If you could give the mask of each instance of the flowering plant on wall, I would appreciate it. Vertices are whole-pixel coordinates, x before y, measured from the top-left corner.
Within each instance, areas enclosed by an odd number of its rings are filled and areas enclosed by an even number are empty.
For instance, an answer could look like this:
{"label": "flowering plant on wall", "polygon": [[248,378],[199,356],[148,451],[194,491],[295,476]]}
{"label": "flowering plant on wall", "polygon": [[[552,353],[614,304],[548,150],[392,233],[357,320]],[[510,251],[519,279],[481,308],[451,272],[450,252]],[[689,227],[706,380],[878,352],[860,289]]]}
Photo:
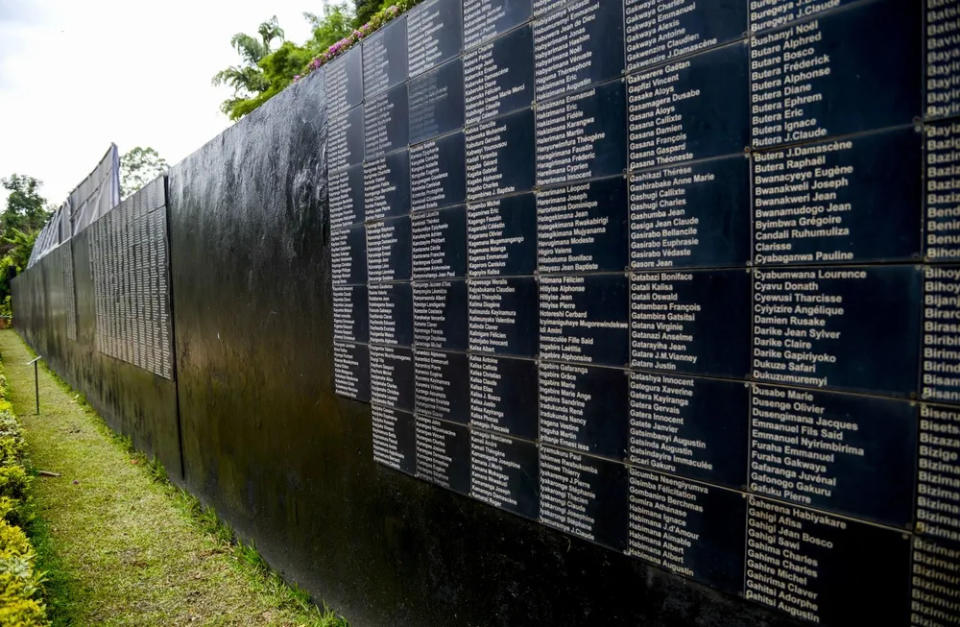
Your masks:
{"label": "flowering plant on wall", "polygon": [[[322,54],[311,61],[307,69],[307,73],[312,72],[347,51],[362,40],[411,8],[422,0],[399,0],[397,3],[384,8],[373,15],[369,21],[353,31],[350,35],[334,43]],[[303,76],[297,75],[294,80],[299,80]]]}

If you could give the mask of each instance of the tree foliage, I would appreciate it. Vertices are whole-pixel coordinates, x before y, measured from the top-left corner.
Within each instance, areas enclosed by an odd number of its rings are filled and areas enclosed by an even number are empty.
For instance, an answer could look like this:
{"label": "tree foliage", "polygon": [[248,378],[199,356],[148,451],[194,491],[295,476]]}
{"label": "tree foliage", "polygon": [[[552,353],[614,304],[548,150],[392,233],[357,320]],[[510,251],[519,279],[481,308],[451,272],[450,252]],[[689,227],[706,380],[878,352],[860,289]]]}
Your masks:
{"label": "tree foliage", "polygon": [[322,15],[304,12],[304,18],[312,27],[312,37],[301,45],[288,41],[282,41],[278,48],[271,51],[270,44],[276,37],[283,38],[283,30],[277,25],[275,17],[261,25],[259,41],[252,37],[241,33],[234,36],[231,42],[240,55],[242,63],[223,70],[214,76],[213,82],[217,85],[224,84],[234,88],[234,95],[221,103],[221,110],[234,121],[254,110],[288,86],[298,77],[307,73],[310,62],[334,43],[352,32],[353,14],[346,4],[325,5]]}
{"label": "tree foliage", "polygon": [[13,174],[0,182],[9,192],[6,208],[0,216],[0,315],[10,316],[11,310],[10,281],[26,268],[35,240],[51,213],[44,198],[39,193],[42,182],[31,176]]}
{"label": "tree foliage", "polygon": [[140,190],[148,183],[165,172],[168,167],[167,161],[152,147],[141,147],[137,146],[126,153],[120,158],[120,176],[121,194],[124,199]]}
{"label": "tree foliage", "polygon": [[223,70],[215,75],[213,81],[217,85],[227,85],[234,88],[234,95],[221,103],[221,110],[234,121],[254,110],[302,76],[307,74],[336,53],[331,46],[344,50],[403,11],[417,4],[421,0],[353,0],[353,9],[344,2],[325,6],[322,15],[306,12],[302,15],[312,27],[312,37],[301,45],[284,40],[276,50],[270,50],[270,43],[276,38],[283,40],[283,31],[274,18],[262,24],[259,30],[260,39],[240,33],[231,38],[231,45],[236,48],[241,58],[241,64]]}
{"label": "tree foliage", "polygon": [[38,192],[42,184],[38,179],[25,175],[13,174],[0,182],[9,193],[6,208],[0,217],[0,236],[12,229],[18,229],[23,231],[40,230],[49,216],[49,212],[45,209],[46,201]]}
{"label": "tree foliage", "polygon": [[275,15],[258,26],[258,37],[242,33],[235,34],[230,41],[231,46],[236,49],[241,59],[241,63],[218,72],[212,79],[214,85],[226,85],[234,89],[234,95],[221,103],[221,110],[233,119],[238,119],[244,113],[237,113],[235,110],[239,104],[264,92],[269,88],[269,81],[259,64],[262,59],[270,54],[272,42],[276,39],[284,40],[284,33],[278,23]]}

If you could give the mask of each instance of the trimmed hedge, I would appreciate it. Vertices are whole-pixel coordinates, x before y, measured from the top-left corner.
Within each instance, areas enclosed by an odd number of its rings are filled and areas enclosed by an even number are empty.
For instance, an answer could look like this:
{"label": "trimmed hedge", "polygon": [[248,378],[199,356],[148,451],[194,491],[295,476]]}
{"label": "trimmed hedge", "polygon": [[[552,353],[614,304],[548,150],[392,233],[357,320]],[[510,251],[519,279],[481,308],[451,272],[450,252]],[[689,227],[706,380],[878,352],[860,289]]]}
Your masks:
{"label": "trimmed hedge", "polygon": [[35,570],[35,553],[20,525],[26,522],[25,503],[30,479],[23,464],[24,444],[20,425],[7,398],[6,380],[0,373],[0,625],[13,625],[27,627],[49,624],[42,598],[42,574]]}

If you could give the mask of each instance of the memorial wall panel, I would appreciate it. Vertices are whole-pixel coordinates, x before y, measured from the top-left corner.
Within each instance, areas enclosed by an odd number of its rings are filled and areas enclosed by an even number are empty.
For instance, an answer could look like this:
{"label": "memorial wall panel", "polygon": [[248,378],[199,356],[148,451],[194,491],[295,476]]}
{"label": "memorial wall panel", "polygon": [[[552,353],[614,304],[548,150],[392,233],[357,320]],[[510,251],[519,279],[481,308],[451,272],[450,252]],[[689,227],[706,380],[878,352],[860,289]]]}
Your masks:
{"label": "memorial wall panel", "polygon": [[[165,180],[161,178],[149,184],[144,190],[88,226],[87,244],[96,320],[95,347],[100,353],[129,363],[166,379],[173,379],[172,334],[170,330],[170,301],[166,206],[164,191]],[[63,280],[67,337],[75,340],[77,336],[77,313],[73,277],[72,242],[55,249],[62,279],[66,279],[65,270],[70,272],[70,280]],[[361,267],[366,264],[363,255],[358,255],[357,262]],[[363,333],[362,322],[358,322],[357,332]]]}
{"label": "memorial wall panel", "polygon": [[463,17],[464,47],[469,48],[498,34],[505,32],[529,19],[532,12],[532,0],[463,0]]}
{"label": "memorial wall panel", "polygon": [[[960,253],[960,144],[955,1],[880,0],[813,2],[764,1],[433,0],[363,43],[363,82],[359,81],[360,54],[331,64],[331,218],[334,265],[338,392],[374,402],[374,458],[410,475],[799,619],[822,623],[947,624],[960,619],[955,561],[960,547]],[[369,358],[362,329],[369,324]]]}

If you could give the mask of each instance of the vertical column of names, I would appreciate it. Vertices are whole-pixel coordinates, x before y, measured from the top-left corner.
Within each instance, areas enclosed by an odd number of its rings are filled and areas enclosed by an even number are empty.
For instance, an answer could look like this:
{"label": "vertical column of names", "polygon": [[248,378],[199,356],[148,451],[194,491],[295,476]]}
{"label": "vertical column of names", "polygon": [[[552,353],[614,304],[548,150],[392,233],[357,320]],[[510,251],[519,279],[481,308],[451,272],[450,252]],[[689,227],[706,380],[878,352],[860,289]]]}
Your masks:
{"label": "vertical column of names", "polygon": [[743,38],[747,28],[747,3],[651,2],[624,0],[629,188],[628,232],[630,280],[630,391],[627,456],[631,465],[628,553],[664,568],[736,593],[742,590],[746,506],[742,495],[723,486],[742,491],[746,485],[748,389],[744,382],[749,367],[750,299],[748,270],[750,225],[749,162],[748,57]]}
{"label": "vertical column of names", "polygon": [[329,194],[333,295],[334,354],[334,384],[337,393],[361,401],[370,401],[369,342],[369,326],[363,194],[363,154],[364,148],[362,51],[357,48],[330,62],[323,69],[328,119],[329,173]]}
{"label": "vertical column of names", "polygon": [[411,10],[408,16],[409,71],[410,167],[414,317],[416,346],[415,387],[417,476],[466,495],[470,489],[469,392],[465,334],[466,325],[465,284],[467,260],[465,196],[464,117],[464,77],[460,54],[462,47],[461,4],[458,0],[430,0]]}
{"label": "vertical column of names", "polygon": [[410,216],[408,57],[407,15],[394,20],[363,41],[364,140],[363,199],[366,233],[370,338],[370,373],[374,450],[374,460],[407,473],[416,474],[415,390],[414,327],[412,276],[412,226]]}
{"label": "vertical column of names", "polygon": [[533,78],[534,69],[530,3],[495,0],[464,1],[464,51],[463,55],[466,187],[468,380],[472,463],[471,493],[475,498],[533,519],[540,511],[538,478],[540,461],[536,443],[537,328],[536,243],[536,221],[534,197]]}
{"label": "vertical column of names", "polygon": [[628,476],[626,470],[629,339],[626,150],[626,124],[622,2],[536,2],[533,32],[536,111],[536,186],[537,269],[539,278],[539,411],[541,522],[564,531],[622,551],[628,544]]}
{"label": "vertical column of names", "polygon": [[[922,276],[916,264],[922,257],[921,171],[922,139],[913,122],[922,110],[922,8],[912,3],[876,0],[802,9],[783,1],[751,6],[749,103],[752,153],[752,202],[753,320],[750,375],[756,382],[750,393],[749,490],[781,501],[752,498],[748,513],[745,590],[747,597],[811,621],[839,624],[853,619],[906,623],[911,601],[903,583],[910,568],[907,530],[912,526],[918,443],[918,410],[907,398],[915,396],[920,363]],[[883,565],[867,556],[884,554]]]}
{"label": "vertical column of names", "polygon": [[913,543],[911,577],[911,620],[913,624],[946,625],[960,623],[960,406],[960,267],[960,173],[960,6],[956,1],[932,0],[926,1],[925,56],[924,194],[925,228],[923,247],[925,259],[923,292],[923,335],[919,389],[921,398],[937,404],[921,404],[920,411],[915,510],[915,537]]}

